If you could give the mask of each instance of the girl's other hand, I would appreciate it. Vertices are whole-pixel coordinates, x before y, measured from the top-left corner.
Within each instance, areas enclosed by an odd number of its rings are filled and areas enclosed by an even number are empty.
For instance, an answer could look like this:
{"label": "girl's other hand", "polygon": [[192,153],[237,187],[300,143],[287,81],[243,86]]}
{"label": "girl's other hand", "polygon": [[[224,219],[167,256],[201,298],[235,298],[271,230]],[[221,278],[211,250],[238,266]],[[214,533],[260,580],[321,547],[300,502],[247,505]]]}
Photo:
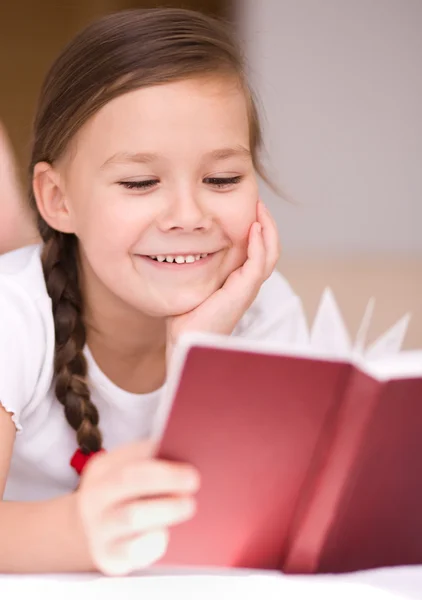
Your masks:
{"label": "girl's other hand", "polygon": [[238,322],[257,296],[262,284],[271,274],[274,269],[280,254],[280,248],[277,227],[267,208],[259,200],[257,211],[257,221],[253,223],[250,230],[246,262],[228,277],[224,285],[199,306],[188,313],[170,318],[168,324],[168,348],[167,355],[169,360],[174,345],[181,333],[188,331],[198,331],[230,335]]}
{"label": "girl's other hand", "polygon": [[83,528],[91,557],[96,567],[105,574],[121,576],[150,565],[162,557],[166,550],[169,528],[191,518],[195,512],[195,501],[193,496],[198,489],[199,483],[198,473],[191,466],[148,458],[151,449],[148,444],[136,443],[94,456],[88,463],[82,475],[80,485],[75,494],[78,518]]}

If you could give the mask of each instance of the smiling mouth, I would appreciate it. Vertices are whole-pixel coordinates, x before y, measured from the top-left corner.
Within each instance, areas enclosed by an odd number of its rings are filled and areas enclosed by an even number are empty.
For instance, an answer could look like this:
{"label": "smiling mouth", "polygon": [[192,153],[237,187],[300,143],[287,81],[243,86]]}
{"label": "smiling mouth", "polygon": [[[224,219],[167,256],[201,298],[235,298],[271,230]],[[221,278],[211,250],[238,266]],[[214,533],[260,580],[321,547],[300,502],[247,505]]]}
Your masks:
{"label": "smiling mouth", "polygon": [[192,264],[200,261],[215,253],[201,253],[203,254],[169,255],[148,255],[144,256],[144,257],[159,263],[165,263],[188,264]]}

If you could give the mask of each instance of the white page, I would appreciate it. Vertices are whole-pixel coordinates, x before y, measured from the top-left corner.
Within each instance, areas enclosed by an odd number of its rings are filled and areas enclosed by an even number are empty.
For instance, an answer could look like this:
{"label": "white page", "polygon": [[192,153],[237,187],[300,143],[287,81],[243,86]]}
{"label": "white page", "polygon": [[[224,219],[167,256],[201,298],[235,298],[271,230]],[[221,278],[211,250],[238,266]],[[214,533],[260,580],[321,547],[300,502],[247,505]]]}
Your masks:
{"label": "white page", "polygon": [[397,354],[401,350],[410,320],[410,314],[407,314],[396,323],[382,335],[372,344],[370,346],[365,353],[365,358],[368,360],[372,360],[380,358],[385,358]]}
{"label": "white page", "polygon": [[395,355],[366,361],[360,365],[361,369],[376,378],[382,381],[386,381],[391,379],[414,378],[422,377],[422,350],[408,350]]}
{"label": "white page", "polygon": [[311,330],[310,337],[310,346],[314,349],[320,351],[325,354],[328,353],[340,356],[347,357],[351,356],[351,340],[340,311],[331,289],[326,288],[323,293]]}
{"label": "white page", "polygon": [[355,342],[353,350],[354,354],[362,355],[366,346],[366,342],[374,311],[375,303],[375,298],[370,298],[367,305],[360,325],[357,333]]}

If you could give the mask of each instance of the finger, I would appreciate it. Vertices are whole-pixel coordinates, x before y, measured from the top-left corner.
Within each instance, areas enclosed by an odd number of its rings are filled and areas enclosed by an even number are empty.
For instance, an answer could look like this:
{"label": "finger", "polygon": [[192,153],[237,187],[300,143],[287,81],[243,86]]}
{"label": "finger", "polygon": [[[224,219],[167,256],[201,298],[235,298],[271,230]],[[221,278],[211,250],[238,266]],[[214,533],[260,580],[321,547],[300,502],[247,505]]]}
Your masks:
{"label": "finger", "polygon": [[118,470],[125,465],[133,462],[138,463],[153,456],[154,443],[149,440],[124,444],[106,453],[99,453],[91,457],[84,470],[84,473],[90,472],[90,477],[100,478],[106,472],[113,470]]}
{"label": "finger", "polygon": [[240,306],[236,307],[244,312],[253,300],[263,281],[263,273],[265,266],[265,248],[262,236],[262,226],[257,221],[251,226],[247,252],[247,258],[244,264],[230,275],[223,286],[220,291],[225,296],[224,303],[229,296],[231,305],[234,309],[236,304]]}
{"label": "finger", "polygon": [[196,509],[196,503],[194,499],[190,497],[186,497],[172,498],[168,497],[138,502],[133,502],[112,510],[105,514],[107,521],[102,528],[105,541],[117,541],[143,533],[149,530],[156,530],[170,527],[188,520],[194,516]]}
{"label": "finger", "polygon": [[147,460],[149,461],[131,462],[122,466],[118,472],[110,471],[103,486],[102,495],[105,504],[116,504],[144,497],[163,496],[177,496],[193,494],[199,489],[199,476],[196,470],[191,466],[178,463],[174,463],[161,460]]}
{"label": "finger", "polygon": [[262,283],[263,269],[265,268],[266,260],[266,254],[263,236],[262,225],[256,221],[251,228],[247,253],[247,258],[240,270],[244,286],[259,285]]}
{"label": "finger", "polygon": [[[149,440],[125,444],[107,453],[99,453],[93,456],[87,464],[84,473],[90,472],[90,478],[98,480],[106,478],[108,479],[117,472],[136,470],[145,467],[145,462],[158,462],[153,460],[154,452],[156,449],[156,442]],[[174,468],[179,467],[193,474],[197,478],[199,477],[197,472],[192,466],[181,463],[159,461]]]}
{"label": "finger", "polygon": [[247,256],[244,264],[231,274],[226,282],[235,281],[239,284],[242,279],[242,284],[248,286],[250,283],[249,279],[260,279],[261,270],[265,265],[265,248],[262,235],[262,227],[260,223],[254,222],[250,228],[247,251]]}
{"label": "finger", "polygon": [[278,230],[277,226],[271,214],[263,202],[259,200],[258,207],[258,219],[262,226],[264,244],[266,255],[265,276],[266,278],[270,276],[275,267],[280,255],[280,244]]}
{"label": "finger", "polygon": [[100,569],[104,574],[114,576],[122,576],[127,575],[137,570],[143,569],[150,566],[159,560],[165,553],[167,549],[169,537],[168,531],[164,529],[147,532],[132,539],[118,542],[111,546],[106,556],[98,561]]}

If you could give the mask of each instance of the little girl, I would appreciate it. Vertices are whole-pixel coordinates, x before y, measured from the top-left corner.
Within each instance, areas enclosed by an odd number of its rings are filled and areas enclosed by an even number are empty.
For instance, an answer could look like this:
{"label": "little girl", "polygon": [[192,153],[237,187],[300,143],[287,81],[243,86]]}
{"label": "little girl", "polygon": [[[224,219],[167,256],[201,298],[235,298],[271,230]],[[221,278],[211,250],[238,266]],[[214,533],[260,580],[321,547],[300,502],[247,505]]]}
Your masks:
{"label": "little girl", "polygon": [[124,574],[153,563],[164,554],[169,528],[193,516],[200,475],[191,466],[151,459],[151,425],[165,385],[167,365],[180,332],[194,330],[284,341],[287,327],[284,308],[294,298],[291,290],[274,268],[280,252],[275,223],[258,198],[257,173],[262,173],[258,158],[261,136],[255,104],[245,78],[239,53],[224,25],[196,12],[168,9],[121,12],[101,19],[76,36],[51,67],[43,86],[34,125],[29,202],[36,214],[42,244],[28,246],[0,256],[0,495],[0,572],[38,572],[99,570],[107,574]]}

